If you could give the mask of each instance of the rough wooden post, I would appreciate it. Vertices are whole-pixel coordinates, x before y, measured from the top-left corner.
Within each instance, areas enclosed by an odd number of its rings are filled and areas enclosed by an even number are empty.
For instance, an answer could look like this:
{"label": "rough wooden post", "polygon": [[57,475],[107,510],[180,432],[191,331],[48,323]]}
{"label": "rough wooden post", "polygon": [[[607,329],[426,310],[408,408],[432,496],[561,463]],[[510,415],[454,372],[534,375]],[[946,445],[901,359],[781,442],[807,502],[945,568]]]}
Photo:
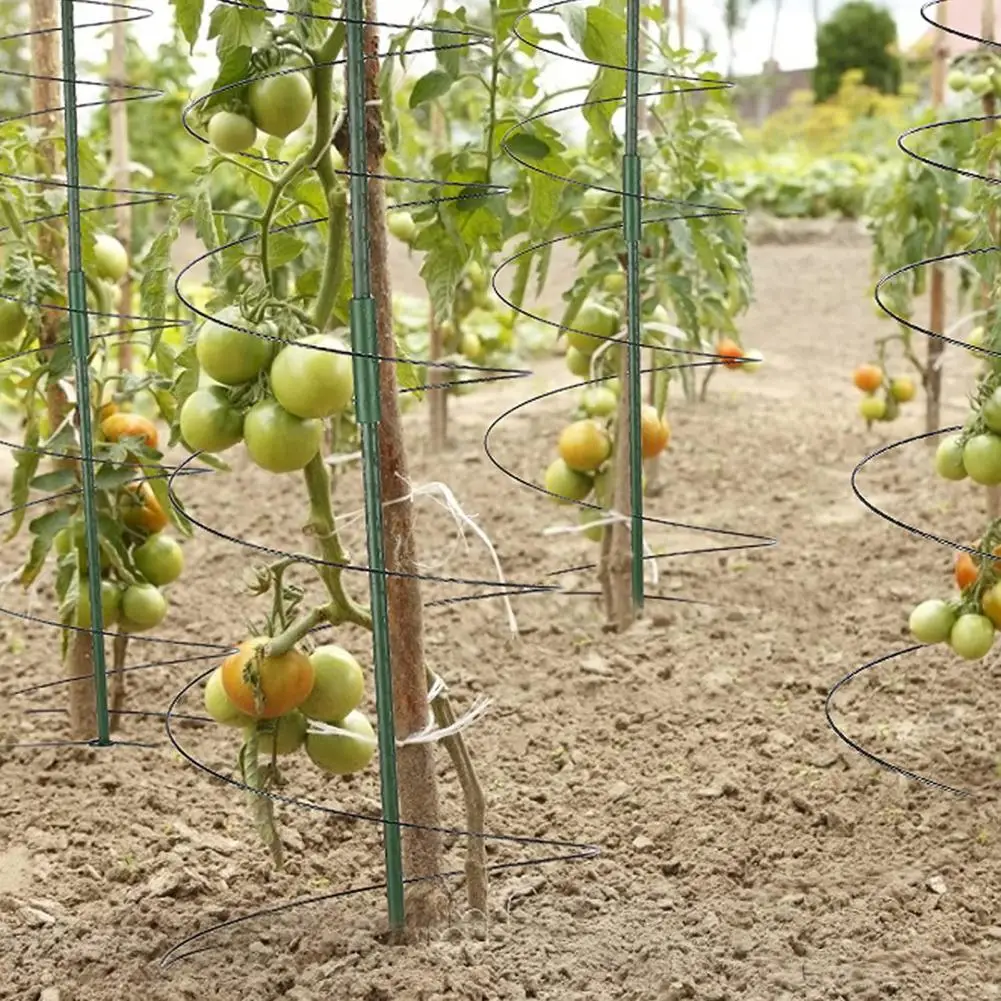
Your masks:
{"label": "rough wooden post", "polygon": [[[368,212],[372,290],[376,305],[379,353],[383,356],[395,356],[385,188],[382,179],[385,143],[379,88],[379,38],[377,1],[367,0],[365,25],[367,132],[367,170],[370,175]],[[413,500],[409,499],[410,488],[395,365],[380,364],[380,460],[387,570],[396,573],[419,574],[415,541]],[[430,716],[423,644],[423,607],[420,582],[414,577],[390,576],[387,583],[396,735],[400,739],[424,729]],[[429,828],[441,827],[433,744],[416,742],[398,749],[398,775],[401,820]],[[438,831],[405,828],[403,835],[405,876],[410,879],[434,876],[441,872],[442,838]],[[414,885],[407,904],[408,925],[416,930],[429,927],[443,915],[445,900],[441,885],[435,880]]]}
{"label": "rough wooden post", "polygon": [[[62,105],[60,42],[57,0],[30,0],[31,71],[34,75],[31,88],[32,126],[42,134],[36,146],[39,171],[45,177],[60,176],[60,159],[55,138],[62,135],[62,122],[59,110]],[[68,685],[70,732],[75,739],[84,740],[94,738],[98,732],[94,700],[93,669],[90,635],[85,632],[73,632],[64,666],[64,677],[81,679]],[[64,225],[54,221],[38,228],[37,252],[61,274],[66,275],[67,265]],[[49,347],[68,337],[64,313],[53,310],[42,313],[40,341],[43,347]],[[46,388],[46,404],[51,428],[58,427],[71,409],[66,393],[58,383],[49,383]],[[49,192],[56,190],[50,185],[43,185],[43,190]]]}
{"label": "rough wooden post", "polygon": [[[942,365],[945,342],[936,337],[928,339],[924,380],[925,398],[925,431],[930,432],[936,430],[941,422]],[[930,279],[930,330],[940,333],[945,333],[946,310],[945,272],[942,264],[932,264]],[[931,87],[932,108],[941,109],[944,103],[946,71],[948,60],[948,36],[943,32],[938,32],[936,38],[933,60]],[[940,443],[934,436],[925,439],[926,445],[934,449]],[[940,23],[944,23],[947,13],[943,4],[939,9]]]}
{"label": "rough wooden post", "polygon": [[[128,105],[126,101],[128,28],[123,12],[116,11],[116,20],[112,27],[111,76],[109,116],[110,120],[112,162],[115,188],[120,192],[131,187],[130,151],[128,124]],[[116,236],[132,257],[132,208],[127,196],[119,195],[115,199],[120,203],[115,211]],[[119,350],[119,367],[122,372],[132,371],[131,327],[128,320],[122,319],[120,323]],[[119,312],[124,316],[131,314],[132,292],[132,276],[127,272],[119,285],[122,304]]]}

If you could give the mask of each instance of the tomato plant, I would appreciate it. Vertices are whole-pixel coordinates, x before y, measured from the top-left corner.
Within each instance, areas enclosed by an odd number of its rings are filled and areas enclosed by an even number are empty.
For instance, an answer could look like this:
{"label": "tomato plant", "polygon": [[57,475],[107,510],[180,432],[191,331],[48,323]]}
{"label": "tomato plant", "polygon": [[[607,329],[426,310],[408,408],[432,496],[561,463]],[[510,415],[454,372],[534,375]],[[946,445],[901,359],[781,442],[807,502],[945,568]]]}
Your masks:
{"label": "tomato plant", "polygon": [[[364,247],[348,227],[349,187],[353,214],[365,216],[371,290],[379,357],[378,383],[380,471],[387,570],[398,574],[387,598],[394,691],[404,691],[392,720],[400,739],[427,726],[429,676],[422,651],[423,614],[398,391],[420,400],[424,380],[417,363],[428,355],[427,302],[423,306],[424,343],[390,296],[386,259],[388,232],[425,254],[422,272],[436,315],[449,329],[450,349],[489,363],[514,351],[513,323],[488,290],[487,263],[512,235],[530,228],[533,214],[509,212],[489,195],[504,99],[499,67],[510,20],[492,9],[487,62],[460,54],[461,45],[440,52],[434,86],[399,75],[393,58],[365,77],[364,122],[349,122],[335,67],[344,63],[345,26],[337,17],[303,17],[303,4],[292,5],[287,15],[255,4],[225,5],[208,14],[200,0],[176,0],[189,44],[198,39],[203,16],[209,16],[217,57],[216,76],[193,97],[185,118],[204,144],[203,158],[148,256],[152,276],[143,286],[145,309],[170,295],[169,250],[182,226],[194,226],[208,251],[209,282],[203,300],[185,296],[200,315],[172,359],[170,438],[225,472],[217,453],[242,445],[250,475],[300,475],[308,509],[306,535],[316,557],[290,555],[258,567],[250,593],[271,598],[269,611],[249,621],[252,632],[208,679],[203,697],[209,717],[242,733],[238,762],[245,785],[265,793],[283,780],[279,768],[306,757],[327,772],[341,776],[367,767],[375,754],[375,733],[361,706],[364,694],[362,666],[348,650],[330,641],[313,650],[313,633],[350,625],[372,630],[372,614],[341,579],[347,560],[333,515],[336,492],[326,452],[370,447],[349,350],[366,331],[351,328],[365,294],[350,281]],[[389,193],[421,206],[386,217],[382,176],[420,177],[413,138],[423,130],[399,126],[401,112],[420,120],[433,101],[481,90],[487,83],[491,113],[478,119],[479,135],[450,157],[435,157],[435,173],[448,174],[454,190],[429,199],[426,187],[412,199],[409,180],[389,181]],[[439,820],[432,745],[409,741],[397,753],[401,810],[414,825],[403,836],[408,871],[432,876],[440,870]],[[279,862],[280,846],[269,798],[259,795],[252,806],[259,831]],[[285,579],[290,566],[312,567],[322,597]],[[169,545],[143,554],[154,576],[171,570]],[[352,165],[351,125],[366,134],[366,161]],[[438,15],[438,32],[469,27],[465,12]],[[389,52],[403,63],[409,29],[392,38]],[[459,733],[446,739],[463,750],[456,768],[472,771]],[[378,29],[366,25],[364,45],[374,47]],[[447,706],[447,695],[435,694],[433,707]],[[360,193],[357,178],[371,174]]]}
{"label": "tomato plant", "polygon": [[[657,489],[658,461],[671,441],[667,409],[670,382],[676,381],[688,399],[704,398],[719,359],[728,370],[760,368],[764,355],[741,345],[737,320],[752,298],[745,225],[725,169],[726,156],[740,141],[725,90],[711,69],[712,55],[676,50],[670,45],[662,11],[644,7],[648,69],[676,74],[670,88],[643,101],[647,126],[639,135],[644,200],[639,272],[641,341],[648,366],[641,421],[644,491]],[[582,148],[570,148],[541,112],[547,103],[539,101],[526,142],[526,160],[548,174],[569,178],[547,238],[564,238],[578,253],[577,277],[565,291],[560,327],[568,370],[584,382],[570,421],[555,444],[563,465],[552,463],[545,471],[546,490],[570,501],[588,500],[592,493],[600,515],[581,514],[581,534],[602,543],[600,567],[608,617],[612,619],[611,595],[629,589],[627,580],[608,587],[609,566],[628,567],[630,562],[612,550],[629,543],[620,516],[609,517],[610,509],[625,510],[628,461],[622,427],[628,417],[627,397],[619,389],[626,359],[626,260],[622,235],[622,131],[616,120],[626,76],[612,67],[624,65],[626,30],[621,3],[601,2],[564,19],[559,40],[577,45],[587,59],[598,64],[587,92],[601,97],[582,109],[588,128]],[[718,212],[686,212],[678,203],[718,206]],[[590,491],[585,480],[567,474],[593,477]],[[699,90],[697,101],[683,90]]]}

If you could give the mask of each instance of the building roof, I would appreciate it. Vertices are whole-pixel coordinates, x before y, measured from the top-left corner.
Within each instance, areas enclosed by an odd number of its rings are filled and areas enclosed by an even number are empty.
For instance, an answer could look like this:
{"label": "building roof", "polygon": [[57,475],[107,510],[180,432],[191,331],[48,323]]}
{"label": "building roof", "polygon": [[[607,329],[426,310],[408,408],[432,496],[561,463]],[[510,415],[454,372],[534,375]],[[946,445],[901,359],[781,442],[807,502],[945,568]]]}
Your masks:
{"label": "building roof", "polygon": [[[927,18],[940,24],[945,22],[949,28],[977,38],[981,38],[981,0],[947,0],[927,10]],[[938,42],[945,44],[949,58],[975,50],[980,45],[977,41],[944,31],[939,28],[929,26],[925,32],[909,50],[910,55],[931,54]],[[1001,41],[1001,0],[994,0],[995,12],[995,38]]]}

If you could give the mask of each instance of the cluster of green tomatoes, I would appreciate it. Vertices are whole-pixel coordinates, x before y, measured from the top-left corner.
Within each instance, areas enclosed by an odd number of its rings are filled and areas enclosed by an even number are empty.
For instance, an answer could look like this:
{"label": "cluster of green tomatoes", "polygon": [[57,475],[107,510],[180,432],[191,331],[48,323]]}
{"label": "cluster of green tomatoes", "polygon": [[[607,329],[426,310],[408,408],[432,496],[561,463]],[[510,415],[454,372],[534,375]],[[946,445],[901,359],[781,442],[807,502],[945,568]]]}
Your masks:
{"label": "cluster of green tomatoes", "polygon": [[[309,117],[314,97],[308,72],[287,70],[282,73],[253,81],[245,88],[227,91],[227,108],[214,113],[208,121],[208,137],[212,145],[221,153],[235,155],[249,150],[256,144],[259,130],[267,135],[284,139],[303,126]],[[204,98],[210,86],[205,84],[194,92],[193,98]]]}
{"label": "cluster of green tomatoes", "polygon": [[244,641],[209,677],[204,690],[204,706],[211,719],[224,726],[256,731],[259,752],[269,757],[290,755],[303,748],[313,763],[321,769],[335,775],[348,775],[364,769],[372,760],[376,747],[375,733],[368,717],[359,709],[364,697],[364,673],[358,661],[345,649],[335,644],[320,646],[308,655],[297,648],[275,656],[264,655],[269,637],[253,637]]}
{"label": "cluster of green tomatoes", "polygon": [[906,376],[888,378],[881,366],[874,364],[864,364],[857,367],[853,375],[853,384],[865,394],[859,405],[859,413],[868,423],[894,420],[899,414],[900,405],[912,401],[917,393],[913,380]]}
{"label": "cluster of green tomatoes", "polygon": [[352,361],[345,340],[332,333],[314,333],[282,347],[275,353],[276,342],[246,331],[248,324],[237,307],[231,305],[204,323],[196,338],[196,354],[202,373],[214,382],[200,387],[183,402],[179,417],[182,440],[190,450],[219,453],[243,441],[252,462],[271,473],[288,473],[305,468],[321,449],[324,420],[347,411],[353,399]]}
{"label": "cluster of green tomatoes", "polygon": [[992,93],[1001,97],[1001,63],[989,53],[977,52],[956,60],[954,67],[947,76],[947,84],[952,91],[959,93],[969,93],[978,98],[982,98]]}
{"label": "cluster of green tomatoes", "polygon": [[[909,626],[914,637],[921,643],[930,644],[947,643],[957,655],[969,660],[981,660],[993,647],[997,628],[1001,627],[1001,577],[998,573],[998,564],[996,559],[977,557],[963,551],[955,559],[954,574],[959,596],[953,600],[929,599],[916,606],[910,615]],[[982,548],[983,552],[993,551],[994,557],[1001,557],[1001,545],[992,549]]]}
{"label": "cluster of green tomatoes", "polygon": [[[106,233],[97,233],[93,245],[92,268],[88,273],[88,307],[96,312],[107,315],[119,306],[121,301],[121,291],[118,284],[129,271],[129,258],[126,250],[114,236]],[[11,344],[26,331],[28,315],[22,304],[13,298],[0,298],[0,345]],[[57,301],[54,305],[66,305]]]}
{"label": "cluster of green tomatoes", "polygon": [[936,473],[947,480],[960,481],[968,477],[976,483],[985,486],[995,486],[1001,484],[1001,386],[990,394],[976,413],[972,415],[962,432],[948,437],[940,443],[935,456]]}

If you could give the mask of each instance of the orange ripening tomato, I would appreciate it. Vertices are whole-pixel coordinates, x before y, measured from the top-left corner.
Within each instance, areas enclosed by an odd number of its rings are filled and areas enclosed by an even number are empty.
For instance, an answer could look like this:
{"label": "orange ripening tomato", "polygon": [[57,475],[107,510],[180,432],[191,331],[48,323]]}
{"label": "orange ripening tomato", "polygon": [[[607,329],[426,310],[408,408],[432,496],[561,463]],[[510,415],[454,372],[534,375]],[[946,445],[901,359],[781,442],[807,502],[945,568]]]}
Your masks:
{"label": "orange ripening tomato", "polygon": [[116,442],[125,437],[135,437],[142,438],[147,446],[156,450],[158,443],[158,433],[154,424],[149,420],[141,415],[118,412],[113,414],[102,421],[101,430],[106,439],[112,442]]}
{"label": "orange ripening tomato", "polygon": [[957,585],[961,591],[965,590],[975,582],[978,576],[979,571],[976,562],[971,554],[963,552],[958,555],[955,561],[954,568],[954,574]]}
{"label": "orange ripening tomato", "polygon": [[853,374],[853,381],[855,386],[860,390],[867,393],[872,393],[879,389],[883,381],[883,370],[878,366],[870,364],[865,364],[857,367]]}
{"label": "orange ripening tomato", "polygon": [[[274,719],[294,710],[310,696],[315,680],[315,671],[311,661],[301,652],[293,650],[276,657],[255,658],[256,651],[270,642],[270,638],[261,636],[248,639],[239,644],[238,650],[225,660],[221,667],[222,686],[228,698],[237,709],[256,719]],[[257,674],[256,683],[245,676],[245,670],[253,661],[256,665]],[[256,702],[255,687],[260,689],[261,703]]]}
{"label": "orange ripening tomato", "polygon": [[169,519],[148,483],[144,482],[140,484],[128,484],[125,488],[126,493],[122,505],[122,519],[126,526],[136,531],[150,535],[158,533],[168,526]]}
{"label": "orange ripening tomato", "polygon": [[99,409],[98,414],[99,419],[102,424],[109,418],[120,412],[119,406],[113,401],[105,402]]}
{"label": "orange ripening tomato", "polygon": [[655,407],[646,404],[641,411],[641,430],[642,454],[644,458],[652,458],[659,454],[667,447],[670,437],[670,427],[666,419],[660,416]]}
{"label": "orange ripening tomato", "polygon": [[743,349],[733,340],[729,338],[725,338],[718,343],[716,347],[716,354],[723,358],[723,365],[728,368],[737,368],[741,366],[740,360],[744,357]]}
{"label": "orange ripening tomato", "polygon": [[997,628],[1001,628],[1001,583],[997,583],[983,594],[981,603],[983,614],[987,616]]}

